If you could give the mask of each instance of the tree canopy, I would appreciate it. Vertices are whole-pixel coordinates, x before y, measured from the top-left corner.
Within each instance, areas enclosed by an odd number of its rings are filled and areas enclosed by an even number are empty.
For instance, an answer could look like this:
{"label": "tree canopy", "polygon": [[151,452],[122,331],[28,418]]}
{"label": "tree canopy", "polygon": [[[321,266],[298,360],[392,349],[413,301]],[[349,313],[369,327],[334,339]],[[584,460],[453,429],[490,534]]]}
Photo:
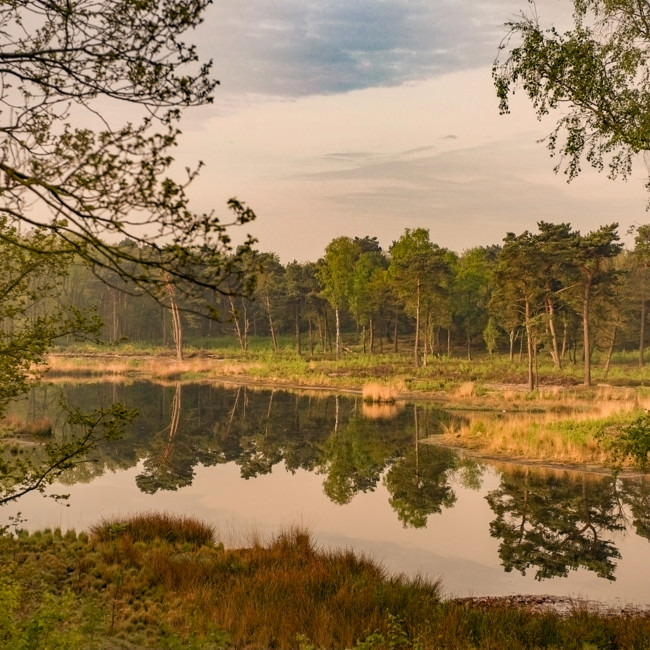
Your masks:
{"label": "tree canopy", "polygon": [[[226,227],[253,220],[254,212],[234,198],[228,203],[233,217],[224,224],[215,213],[196,213],[191,209],[187,189],[202,163],[179,179],[172,177],[173,149],[180,135],[179,122],[184,108],[211,103],[217,81],[211,77],[212,62],[200,62],[195,46],[186,41],[186,35],[199,25],[210,0],[129,0],[54,2],[47,0],[20,0],[0,5],[0,212],[11,222],[48,229],[54,237],[54,246],[37,251],[48,255],[74,252],[96,269],[109,269],[155,296],[161,297],[172,282],[188,294],[202,288],[231,291],[244,285],[231,282],[237,271],[238,255],[252,244],[250,237],[239,250],[234,250]],[[5,232],[2,236],[15,246],[24,243]],[[112,244],[127,239],[135,244],[129,248]]]}
{"label": "tree canopy", "polygon": [[560,157],[556,170],[563,170],[571,180],[580,173],[582,163],[586,162],[600,171],[607,170],[611,177],[630,175],[635,154],[650,149],[650,5],[646,0],[573,0],[573,28],[563,33],[553,26],[544,27],[539,20],[534,2],[529,0],[530,10],[506,24],[509,30],[494,65],[493,75],[502,113],[509,113],[511,96],[520,88],[527,95],[539,117],[557,110],[558,120],[547,140],[549,150]]}
{"label": "tree canopy", "polygon": [[[35,369],[54,340],[65,335],[87,335],[100,330],[99,322],[73,307],[58,306],[54,300],[72,263],[81,260],[106,285],[136,293],[144,292],[171,308],[178,326],[178,303],[209,316],[216,316],[215,295],[245,293],[250,289],[251,267],[246,264],[254,240],[249,237],[235,248],[227,228],[254,220],[254,211],[233,197],[227,204],[233,215],[224,224],[215,212],[197,213],[190,206],[188,188],[202,165],[186,168],[184,178],[175,177],[173,150],[181,133],[179,126],[184,109],[210,103],[218,81],[212,77],[212,62],[201,62],[187,35],[200,24],[210,0],[14,0],[0,3],[0,251],[4,263],[0,292],[0,415],[8,400],[29,390]],[[40,490],[82,458],[100,437],[118,432],[133,415],[116,404],[95,416],[71,412],[70,421],[76,432],[65,444],[48,444],[43,457],[25,461],[20,458],[1,462],[0,504],[32,490]],[[180,326],[174,331],[180,351]],[[0,442],[0,457],[6,446]]]}

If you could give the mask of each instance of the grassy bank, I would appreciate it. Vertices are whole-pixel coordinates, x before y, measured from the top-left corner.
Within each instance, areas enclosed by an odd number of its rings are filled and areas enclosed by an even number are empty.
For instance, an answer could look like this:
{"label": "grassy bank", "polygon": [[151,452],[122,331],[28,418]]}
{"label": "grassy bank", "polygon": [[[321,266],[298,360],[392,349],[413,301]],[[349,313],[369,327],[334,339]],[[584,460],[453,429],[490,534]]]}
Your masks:
{"label": "grassy bank", "polygon": [[[54,349],[50,358],[51,374],[91,374],[95,373],[125,375],[147,374],[162,378],[187,379],[221,377],[240,377],[268,382],[318,386],[360,388],[367,382],[379,379],[390,380],[401,392],[429,394],[445,394],[460,390],[468,383],[473,386],[475,394],[489,393],[502,387],[525,392],[528,371],[526,360],[517,356],[512,359],[502,355],[482,355],[470,360],[463,356],[430,356],[425,365],[414,368],[411,350],[404,346],[401,352],[366,354],[348,348],[338,361],[333,354],[299,355],[289,346],[281,347],[276,351],[270,350],[268,340],[251,338],[251,345],[245,353],[240,350],[234,340],[222,339],[199,341],[185,346],[183,362],[176,362],[169,348],[124,343],[117,345],[80,344]],[[593,383],[622,387],[650,387],[647,372],[639,367],[636,356],[620,352],[612,361],[607,372],[594,358]],[[581,363],[567,364],[559,371],[548,360],[540,359],[538,370],[540,390],[568,390],[580,392],[583,372]]]}
{"label": "grassy bank", "polygon": [[621,432],[632,422],[650,409],[650,396],[633,389],[619,390],[608,387],[598,387],[589,394],[580,396],[559,391],[541,392],[524,400],[504,401],[501,408],[469,413],[464,424],[446,432],[442,437],[434,436],[429,441],[467,448],[491,456],[582,465],[611,466],[615,459],[620,466],[628,467],[634,464],[635,459],[621,454],[620,446]]}
{"label": "grassy bank", "polygon": [[410,355],[350,355],[339,361],[324,357],[308,360],[288,350],[275,353],[263,348],[250,350],[246,355],[231,347],[215,348],[188,348],[186,358],[180,362],[169,358],[168,350],[137,348],[124,345],[109,348],[111,355],[105,356],[107,348],[87,347],[52,355],[48,380],[78,379],[125,381],[138,376],[160,382],[195,381],[231,382],[298,389],[319,389],[354,392],[373,402],[429,400],[443,408],[471,413],[467,425],[435,441],[470,448],[479,453],[561,463],[607,465],[612,457],[610,441],[603,440],[602,432],[624,426],[650,407],[650,389],[644,385],[643,369],[622,355],[616,368],[616,383],[584,387],[565,370],[561,377],[550,367],[540,367],[541,387],[529,392],[525,386],[526,365],[506,358],[487,357],[471,362],[459,358],[431,359],[426,368],[413,368]]}
{"label": "grassy bank", "polygon": [[247,549],[226,549],[214,540],[211,528],[191,519],[149,514],[126,520],[100,523],[89,534],[53,531],[0,536],[0,600],[0,641],[4,648],[295,648],[304,650],[320,648],[646,648],[650,647],[650,619],[641,615],[629,618],[598,613],[577,605],[565,616],[551,611],[533,612],[523,607],[443,600],[438,583],[387,575],[379,566],[348,551],[326,553],[315,548],[307,533],[294,529],[265,544],[255,540]]}

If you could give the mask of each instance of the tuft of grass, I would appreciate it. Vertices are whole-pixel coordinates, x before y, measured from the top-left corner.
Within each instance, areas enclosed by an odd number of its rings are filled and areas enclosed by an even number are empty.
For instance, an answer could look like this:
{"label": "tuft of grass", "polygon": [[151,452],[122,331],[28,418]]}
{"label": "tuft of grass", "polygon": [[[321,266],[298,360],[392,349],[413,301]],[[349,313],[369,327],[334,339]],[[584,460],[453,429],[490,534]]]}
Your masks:
{"label": "tuft of grass", "polygon": [[91,528],[91,535],[100,541],[110,541],[119,537],[127,537],[134,542],[150,542],[154,540],[161,540],[171,544],[179,544],[186,543],[198,547],[212,544],[214,540],[214,528],[194,518],[155,512],[135,515],[125,520],[105,520]]}
{"label": "tuft of grass", "polygon": [[0,422],[0,430],[5,431],[17,436],[24,436],[40,438],[48,438],[52,436],[53,426],[51,419],[45,417],[28,420],[24,420],[16,416],[5,416]]}
{"label": "tuft of grass", "polygon": [[[608,466],[613,460],[612,449],[603,436],[603,431],[620,429],[640,414],[635,402],[620,402],[615,404],[604,402],[593,406],[591,412],[579,410],[568,415],[566,409],[560,409],[535,413],[510,413],[488,412],[467,415],[467,423],[446,432],[445,441],[492,455],[524,458],[533,460]],[[436,443],[435,435],[430,441]]]}
{"label": "tuft of grass", "polygon": [[399,387],[394,384],[374,382],[368,382],[362,386],[362,397],[364,402],[377,403],[385,403],[387,404],[394,403],[398,398],[400,391]]}

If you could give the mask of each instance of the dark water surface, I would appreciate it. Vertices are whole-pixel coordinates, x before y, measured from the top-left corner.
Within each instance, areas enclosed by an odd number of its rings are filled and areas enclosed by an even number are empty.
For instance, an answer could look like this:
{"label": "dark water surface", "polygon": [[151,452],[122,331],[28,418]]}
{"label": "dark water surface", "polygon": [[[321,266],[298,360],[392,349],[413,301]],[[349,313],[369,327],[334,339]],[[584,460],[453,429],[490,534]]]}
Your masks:
{"label": "dark water surface", "polygon": [[219,538],[231,545],[244,545],[254,536],[264,539],[295,525],[309,529],[318,547],[351,548],[369,556],[390,571],[441,579],[446,595],[549,594],[594,599],[614,604],[650,602],[650,480],[477,462],[444,447],[422,442],[463,422],[464,415],[427,405],[406,405],[400,408],[368,408],[359,398],[205,385],[160,385],[138,382],[130,384],[92,383],[44,387],[19,406],[25,416],[48,416],[58,424],[64,419],[57,409],[61,390],[71,404],[91,408],[119,401],[140,411],[140,417],[120,441],[103,445],[93,455],[93,460],[67,475],[54,491],[70,493],[69,506],[32,494],[2,511],[3,519],[20,511],[30,529],[52,527],[86,529],[104,518],[155,510],[196,516],[214,525]]}

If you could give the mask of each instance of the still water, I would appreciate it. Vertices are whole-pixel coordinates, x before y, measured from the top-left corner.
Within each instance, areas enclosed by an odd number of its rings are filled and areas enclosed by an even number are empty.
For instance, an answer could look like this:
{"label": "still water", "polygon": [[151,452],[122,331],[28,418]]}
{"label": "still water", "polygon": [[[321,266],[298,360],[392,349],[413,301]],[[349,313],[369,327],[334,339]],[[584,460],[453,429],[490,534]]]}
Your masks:
{"label": "still water", "polygon": [[423,404],[373,409],[354,397],[196,384],[163,386],[142,381],[129,384],[89,383],[44,386],[17,407],[22,417],[50,417],[59,431],[66,431],[58,401],[62,392],[69,404],[89,409],[119,401],[139,411],[139,417],[120,440],[100,445],[89,462],[69,473],[51,491],[70,495],[67,505],[32,494],[0,513],[5,520],[19,511],[30,529],[49,527],[85,529],[102,520],[137,512],[160,511],[195,516],[213,524],[219,538],[229,545],[244,545],[255,537],[264,540],[295,525],[308,530],[319,548],[351,548],[372,558],[390,572],[439,579],[447,596],[526,594],[545,594],[597,600],[612,604],[647,604],[650,598],[650,480],[476,461],[435,443],[436,435],[462,424],[468,416]]}

